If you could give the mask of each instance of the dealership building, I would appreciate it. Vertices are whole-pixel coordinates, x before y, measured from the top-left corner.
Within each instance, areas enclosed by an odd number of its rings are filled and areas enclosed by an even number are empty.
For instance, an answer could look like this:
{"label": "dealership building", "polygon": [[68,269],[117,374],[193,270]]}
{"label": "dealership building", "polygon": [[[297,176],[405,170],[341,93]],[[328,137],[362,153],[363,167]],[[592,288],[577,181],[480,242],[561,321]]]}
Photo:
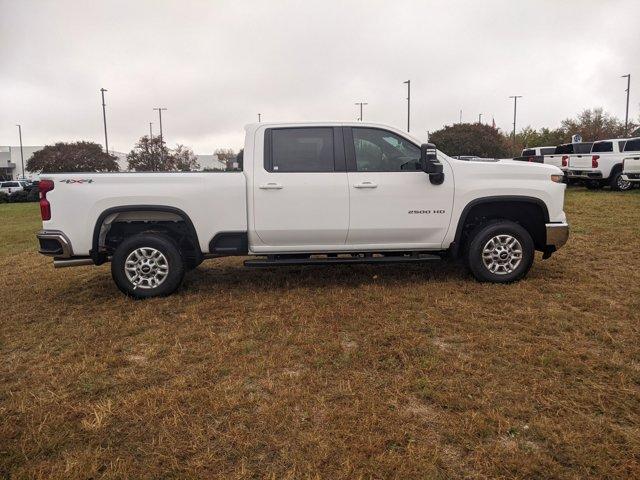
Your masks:
{"label": "dealership building", "polygon": [[[0,178],[7,180],[12,180],[22,178],[22,165],[21,150],[20,146],[0,146]],[[24,157],[24,165],[25,169],[24,176],[28,179],[34,179],[37,175],[27,171],[26,166],[28,161],[35,152],[42,149],[44,146],[23,146],[22,150]]]}

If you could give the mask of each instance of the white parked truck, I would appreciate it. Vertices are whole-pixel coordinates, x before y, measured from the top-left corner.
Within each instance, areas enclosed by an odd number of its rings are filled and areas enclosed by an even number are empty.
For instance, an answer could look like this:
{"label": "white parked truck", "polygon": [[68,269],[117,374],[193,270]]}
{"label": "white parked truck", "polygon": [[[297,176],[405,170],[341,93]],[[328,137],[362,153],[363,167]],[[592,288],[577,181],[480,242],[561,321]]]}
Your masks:
{"label": "white parked truck", "polygon": [[569,167],[567,173],[570,180],[583,180],[589,189],[597,189],[608,185],[613,190],[624,191],[629,190],[633,187],[632,183],[623,178],[623,159],[628,156],[628,152],[623,152],[628,139],[608,139],[594,142],[589,155],[571,155],[569,162]]}
{"label": "white parked truck", "polygon": [[636,184],[640,183],[640,137],[628,139],[626,142],[623,151],[623,172],[622,179],[629,182]]}
{"label": "white parked truck", "polygon": [[563,208],[565,187],[560,170],[552,166],[511,161],[480,162],[455,160],[399,130],[388,126],[360,123],[263,123],[247,125],[242,171],[222,173],[90,173],[42,174],[40,183],[43,230],[37,233],[41,253],[54,257],[55,266],[111,263],[112,276],[122,292],[138,298],[170,294],[180,285],[185,271],[198,265],[204,258],[234,255],[251,256],[243,263],[249,267],[332,264],[424,262],[445,257],[464,259],[477,280],[503,283],[521,279],[531,267],[536,249],[548,257],[567,241],[569,229]]}
{"label": "white parked truck", "polygon": [[586,154],[588,155],[591,150],[593,142],[577,142],[575,143],[569,143],[556,146],[555,151],[551,154],[545,155],[543,163],[556,166],[562,170],[566,177],[570,162],[573,157],[580,158]]}

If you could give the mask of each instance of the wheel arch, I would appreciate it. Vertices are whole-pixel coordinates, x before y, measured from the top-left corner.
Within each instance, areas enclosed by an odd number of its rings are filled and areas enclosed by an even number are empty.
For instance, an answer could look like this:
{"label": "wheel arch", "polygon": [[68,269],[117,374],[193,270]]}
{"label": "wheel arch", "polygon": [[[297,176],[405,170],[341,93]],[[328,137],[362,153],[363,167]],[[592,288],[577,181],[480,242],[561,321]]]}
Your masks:
{"label": "wheel arch", "polygon": [[[475,199],[469,202],[463,209],[458,222],[454,239],[451,249],[451,255],[455,258],[460,257],[463,252],[465,238],[464,237],[475,218],[482,218],[491,219],[502,218],[520,223],[531,234],[537,249],[543,249],[546,239],[545,223],[549,223],[549,215],[547,205],[539,197],[517,196],[492,196]],[[539,218],[527,218],[527,215],[533,215]]]}
{"label": "wheel arch", "polygon": [[114,214],[138,212],[143,213],[148,212],[169,214],[179,217],[185,224],[188,234],[192,241],[197,251],[198,256],[202,257],[197,232],[188,214],[179,208],[165,205],[123,205],[121,206],[111,207],[103,211],[98,217],[94,226],[92,238],[92,247],[89,253],[92,259],[97,266],[103,263],[107,260],[105,253],[100,250],[101,231],[102,227],[109,216]]}

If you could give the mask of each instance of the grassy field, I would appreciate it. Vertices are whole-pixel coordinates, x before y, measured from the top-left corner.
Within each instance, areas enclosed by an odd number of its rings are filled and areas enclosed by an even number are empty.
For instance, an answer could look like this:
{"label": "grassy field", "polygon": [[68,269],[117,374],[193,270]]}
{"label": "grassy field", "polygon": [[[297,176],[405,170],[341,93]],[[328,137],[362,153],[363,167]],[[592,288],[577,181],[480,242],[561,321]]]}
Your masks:
{"label": "grassy field", "polygon": [[506,286],[478,284],[459,265],[306,267],[260,270],[242,269],[241,259],[210,260],[186,276],[184,287],[173,297],[136,302],[123,297],[111,281],[109,266],[54,270],[49,259],[37,255],[32,234],[39,226],[37,205],[0,205],[1,277],[0,364],[0,478],[534,478],[640,478],[640,191],[621,193],[575,189],[568,191],[566,210],[573,228],[569,244],[548,261],[537,260],[526,281]]}

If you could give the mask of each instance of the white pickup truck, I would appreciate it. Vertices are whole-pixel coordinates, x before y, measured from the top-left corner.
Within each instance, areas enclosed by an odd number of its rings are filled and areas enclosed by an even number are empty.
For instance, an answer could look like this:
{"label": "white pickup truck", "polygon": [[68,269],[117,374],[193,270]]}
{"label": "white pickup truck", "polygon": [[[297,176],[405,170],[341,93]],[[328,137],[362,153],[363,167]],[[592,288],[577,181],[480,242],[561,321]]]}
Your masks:
{"label": "white pickup truck", "polygon": [[593,189],[601,188],[607,185],[613,190],[622,191],[626,191],[633,188],[633,184],[623,177],[623,162],[625,157],[630,156],[624,150],[628,139],[608,139],[594,142],[589,155],[571,155],[569,162],[569,167],[567,172],[569,180],[583,180],[588,188]]}
{"label": "white pickup truck", "polygon": [[[566,177],[571,158],[575,157],[580,158],[586,154],[589,154],[591,150],[593,142],[578,142],[574,143],[569,143],[556,146],[553,153],[545,155],[543,163],[556,166],[562,170]],[[569,179],[567,177],[567,183],[569,183]]]}
{"label": "white pickup truck", "polygon": [[636,184],[640,183],[640,137],[628,139],[626,142],[623,151],[623,172],[622,179],[629,182]]}
{"label": "white pickup truck", "polygon": [[532,265],[535,250],[542,251],[546,259],[567,241],[569,229],[563,209],[565,187],[560,170],[552,166],[511,161],[480,162],[455,160],[395,128],[370,123],[311,123],[254,124],[246,126],[243,171],[222,173],[102,173],[42,174],[40,183],[43,229],[37,233],[41,253],[54,257],[55,266],[111,263],[112,276],[121,291],[138,299],[172,293],[180,284],[185,272],[209,257],[237,255],[254,257],[243,262],[250,267],[347,263],[399,263],[422,262],[446,257],[464,259],[477,280],[502,283],[520,280]]}

